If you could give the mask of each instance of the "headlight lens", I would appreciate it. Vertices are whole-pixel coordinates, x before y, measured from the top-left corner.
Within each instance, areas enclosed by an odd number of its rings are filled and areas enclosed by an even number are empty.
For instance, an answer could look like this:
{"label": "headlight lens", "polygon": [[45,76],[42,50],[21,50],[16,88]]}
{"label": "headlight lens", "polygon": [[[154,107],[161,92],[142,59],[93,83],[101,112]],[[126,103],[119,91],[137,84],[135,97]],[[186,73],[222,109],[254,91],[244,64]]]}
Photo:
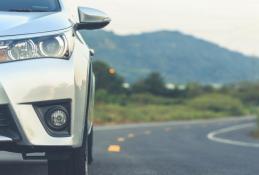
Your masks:
{"label": "headlight lens", "polygon": [[39,37],[15,40],[10,40],[0,41],[0,62],[5,62],[10,61],[27,59],[36,58],[50,58],[48,57],[54,58],[52,57],[57,58],[68,59],[70,56],[72,52],[74,44],[73,36],[72,32],[68,32],[63,34],[57,35]]}

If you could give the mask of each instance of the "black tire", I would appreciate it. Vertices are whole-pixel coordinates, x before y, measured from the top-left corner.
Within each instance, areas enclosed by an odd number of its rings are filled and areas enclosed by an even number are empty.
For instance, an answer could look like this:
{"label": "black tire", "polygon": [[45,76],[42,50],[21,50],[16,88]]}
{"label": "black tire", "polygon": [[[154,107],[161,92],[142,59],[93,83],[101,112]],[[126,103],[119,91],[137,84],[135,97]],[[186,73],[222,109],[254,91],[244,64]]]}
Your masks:
{"label": "black tire", "polygon": [[88,159],[88,165],[90,165],[93,161],[93,149],[94,135],[94,131],[93,127],[92,127],[90,135],[88,137],[88,147],[87,151]]}
{"label": "black tire", "polygon": [[74,150],[73,150],[71,154],[68,159],[62,160],[49,160],[48,163],[48,175],[88,175],[88,171],[87,167],[88,167],[86,156],[85,154],[86,150],[85,149],[87,148],[79,148]]}

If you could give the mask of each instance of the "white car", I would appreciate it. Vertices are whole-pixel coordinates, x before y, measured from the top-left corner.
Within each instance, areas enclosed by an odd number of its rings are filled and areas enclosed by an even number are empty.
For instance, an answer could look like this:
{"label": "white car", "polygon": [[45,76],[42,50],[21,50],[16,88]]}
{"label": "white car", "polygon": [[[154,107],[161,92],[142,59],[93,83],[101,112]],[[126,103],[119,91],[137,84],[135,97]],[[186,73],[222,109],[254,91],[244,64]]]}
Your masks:
{"label": "white car", "polygon": [[[83,175],[88,173],[86,165],[92,161],[93,119],[93,109],[95,80],[92,68],[92,61],[93,51],[87,47],[78,30],[87,29],[99,29],[104,27],[110,23],[110,19],[105,13],[91,8],[79,7],[74,0],[2,0],[0,3],[0,150],[18,153],[22,153],[24,159],[47,159],[48,163],[49,175]],[[35,153],[43,153],[43,154],[35,156]]]}

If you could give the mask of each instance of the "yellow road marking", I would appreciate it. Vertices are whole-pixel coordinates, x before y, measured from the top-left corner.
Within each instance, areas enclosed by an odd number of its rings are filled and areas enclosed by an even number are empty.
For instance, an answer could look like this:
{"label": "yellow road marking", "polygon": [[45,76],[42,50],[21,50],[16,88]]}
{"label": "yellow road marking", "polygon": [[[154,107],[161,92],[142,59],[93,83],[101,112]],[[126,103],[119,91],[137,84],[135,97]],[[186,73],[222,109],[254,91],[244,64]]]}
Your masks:
{"label": "yellow road marking", "polygon": [[110,145],[108,148],[108,152],[112,152],[119,153],[121,151],[121,147],[118,145]]}
{"label": "yellow road marking", "polygon": [[120,142],[124,142],[125,140],[125,138],[124,137],[121,137],[117,138],[117,141]]}
{"label": "yellow road marking", "polygon": [[130,133],[128,134],[128,138],[134,138],[136,136],[134,134]]}

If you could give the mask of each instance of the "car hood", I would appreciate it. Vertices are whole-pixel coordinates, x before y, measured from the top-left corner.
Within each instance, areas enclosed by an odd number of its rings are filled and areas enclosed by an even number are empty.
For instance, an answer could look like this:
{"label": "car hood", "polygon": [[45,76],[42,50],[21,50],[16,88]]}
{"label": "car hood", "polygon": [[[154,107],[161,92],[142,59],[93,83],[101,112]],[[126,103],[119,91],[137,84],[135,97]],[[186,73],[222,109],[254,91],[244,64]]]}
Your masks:
{"label": "car hood", "polygon": [[32,34],[48,32],[60,30],[68,28],[72,26],[72,22],[69,19],[64,13],[60,12],[7,12],[0,12],[0,37],[6,36],[21,35],[28,34]]}

